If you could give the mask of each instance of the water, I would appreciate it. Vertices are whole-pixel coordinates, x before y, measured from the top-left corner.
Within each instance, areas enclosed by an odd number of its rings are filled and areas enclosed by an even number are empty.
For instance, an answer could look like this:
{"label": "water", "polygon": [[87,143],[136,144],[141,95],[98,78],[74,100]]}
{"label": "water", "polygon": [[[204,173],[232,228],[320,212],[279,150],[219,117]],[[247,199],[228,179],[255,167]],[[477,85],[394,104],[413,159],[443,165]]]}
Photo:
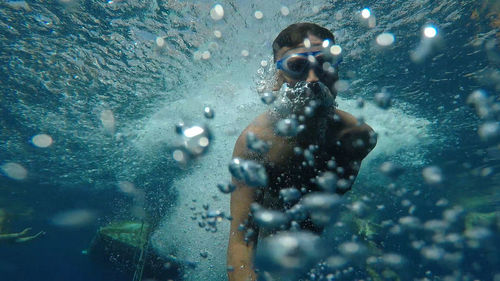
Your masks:
{"label": "water", "polygon": [[[227,168],[237,136],[255,116],[268,108],[256,91],[263,74],[257,72],[271,65],[271,42],[281,29],[296,21],[314,21],[332,30],[343,52],[337,101],[339,108],[365,120],[379,135],[377,146],[364,161],[353,189],[346,194],[339,225],[331,228],[332,243],[324,274],[317,269],[318,280],[366,279],[371,271],[400,274],[402,280],[437,279],[455,275],[454,280],[498,280],[498,254],[491,250],[498,241],[498,136],[495,106],[500,88],[498,30],[499,7],[496,1],[312,1],[269,3],[262,1],[218,1],[225,13],[211,12],[216,2],[190,3],[179,1],[60,1],[49,4],[38,1],[5,1],[1,2],[0,148],[0,207],[9,213],[11,232],[31,226],[33,235],[43,229],[47,235],[22,245],[0,245],[0,271],[3,280],[132,280],[132,275],[93,261],[81,252],[87,249],[97,228],[115,220],[139,220],[149,213],[159,222],[151,236],[151,249],[188,265],[181,280],[225,280],[228,221],[223,217],[208,231],[198,225],[209,221],[200,215],[215,210],[229,214],[229,195],[219,191],[216,184],[226,184],[231,177]],[[207,152],[184,164],[173,157],[179,148],[175,125],[182,121],[186,124],[207,124],[213,137]],[[488,98],[476,109],[466,104],[469,94],[481,89]],[[461,218],[454,223],[450,213],[454,206],[462,206],[465,222],[479,225],[464,230]],[[378,169],[387,160],[403,169],[398,177]],[[474,216],[496,213],[496,223],[484,227]],[[214,119],[205,118],[206,106],[214,112]],[[364,19],[360,11],[368,7],[371,16]],[[442,231],[438,222],[453,224]],[[387,108],[386,94],[390,94],[392,104]],[[373,243],[383,251],[373,253]]]}

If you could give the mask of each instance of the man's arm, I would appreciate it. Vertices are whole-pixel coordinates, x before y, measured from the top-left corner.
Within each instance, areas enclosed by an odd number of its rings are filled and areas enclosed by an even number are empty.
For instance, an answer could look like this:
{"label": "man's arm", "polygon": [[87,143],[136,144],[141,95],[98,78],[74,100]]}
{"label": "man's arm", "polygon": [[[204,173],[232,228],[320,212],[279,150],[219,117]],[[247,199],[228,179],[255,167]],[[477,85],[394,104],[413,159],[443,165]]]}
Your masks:
{"label": "man's arm", "polygon": [[[244,224],[248,221],[248,217],[250,212],[250,206],[255,200],[256,193],[255,188],[249,187],[243,183],[233,178],[233,183],[237,186],[231,195],[230,209],[232,218],[230,229],[229,241],[227,255],[227,265],[234,269],[228,272],[229,281],[245,281],[249,280],[256,281],[256,275],[253,269],[253,265],[252,261],[256,243],[257,232],[249,241],[245,241],[245,232],[238,230],[240,224]],[[248,152],[246,146],[245,133],[242,133],[237,142],[233,153],[233,157],[247,158]]]}
{"label": "man's arm", "polygon": [[370,126],[365,123],[359,124],[357,119],[349,113],[339,110],[335,111],[341,118],[344,124],[344,129],[339,132],[338,139],[341,143],[342,153],[336,160],[338,165],[344,169],[342,176],[343,179],[347,180],[342,188],[337,189],[338,193],[343,194],[349,190],[350,190],[358,174],[362,161],[375,146],[377,142],[377,135]]}
{"label": "man's arm", "polygon": [[250,211],[250,205],[254,202],[255,196],[255,189],[247,186],[239,182],[234,181],[237,187],[231,196],[231,214],[232,218],[230,229],[230,233],[227,257],[227,265],[232,267],[234,269],[228,272],[229,281],[239,281],[256,280],[256,275],[253,269],[253,265],[252,261],[255,248],[257,235],[254,235],[247,243],[245,240],[245,232],[238,230],[240,224],[244,224],[248,220],[248,216]]}

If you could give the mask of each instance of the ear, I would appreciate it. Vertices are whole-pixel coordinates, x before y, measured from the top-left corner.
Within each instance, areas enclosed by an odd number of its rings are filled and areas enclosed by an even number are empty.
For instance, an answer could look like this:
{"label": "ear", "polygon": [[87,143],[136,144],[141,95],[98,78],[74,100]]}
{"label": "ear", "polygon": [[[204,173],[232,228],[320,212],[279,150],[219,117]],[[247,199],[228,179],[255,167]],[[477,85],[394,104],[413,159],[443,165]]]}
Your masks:
{"label": "ear", "polygon": [[275,75],[275,83],[273,87],[273,91],[277,91],[280,90],[281,87],[285,81],[285,79],[282,71],[280,70],[278,70]]}

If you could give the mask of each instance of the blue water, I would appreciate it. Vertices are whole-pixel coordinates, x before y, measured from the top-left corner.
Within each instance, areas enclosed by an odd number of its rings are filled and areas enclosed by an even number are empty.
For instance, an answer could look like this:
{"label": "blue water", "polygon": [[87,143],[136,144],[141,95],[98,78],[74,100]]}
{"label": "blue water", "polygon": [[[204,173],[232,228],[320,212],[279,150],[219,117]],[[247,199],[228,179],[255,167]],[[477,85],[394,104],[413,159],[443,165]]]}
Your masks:
{"label": "blue water", "polygon": [[[0,244],[0,280],[132,280],[132,274],[95,261],[84,253],[98,228],[112,221],[141,219],[140,207],[157,220],[151,248],[168,257],[173,246],[177,246],[178,258],[198,263],[196,270],[186,269],[186,280],[221,280],[225,269],[226,221],[217,233],[207,233],[198,227],[190,207],[201,209],[204,203],[227,212],[228,197],[219,193],[215,185],[228,179],[227,166],[234,143],[240,131],[260,112],[266,109],[254,91],[262,61],[270,61],[272,41],[279,31],[293,22],[312,21],[331,29],[345,54],[339,75],[349,86],[338,94],[339,107],[362,118],[379,133],[379,144],[366,160],[354,187],[345,197],[349,203],[362,201],[367,210],[361,217],[379,223],[411,215],[423,222],[441,218],[444,211],[458,205],[464,207],[464,213],[495,213],[496,221],[488,227],[490,235],[476,247],[468,245],[450,251],[460,253],[462,260],[452,265],[426,258],[410,242],[423,240],[428,246],[436,244],[431,235],[421,229],[394,236],[387,226],[373,238],[385,253],[399,253],[407,262],[396,270],[404,280],[440,280],[455,273],[455,280],[499,280],[500,256],[493,250],[499,242],[499,132],[493,132],[492,140],[486,141],[477,133],[484,121],[466,101],[472,92],[481,90],[488,95],[491,104],[497,102],[500,89],[500,38],[499,31],[500,7],[496,1],[310,1],[270,3],[263,1],[223,1],[224,18],[218,22],[210,18],[210,10],[216,2],[152,1],[93,1],[64,1],[48,4],[42,1],[1,1],[0,9],[0,165],[16,163],[22,167],[20,176],[0,170],[0,208],[9,212],[8,230],[15,233],[31,226],[33,234],[43,230],[47,235],[24,244]],[[216,118],[208,123],[215,135],[208,154],[187,166],[178,165],[172,158],[174,126],[178,121],[205,122],[202,109],[207,105],[214,108]],[[439,31],[430,51],[421,62],[412,61],[411,54],[423,42],[422,29],[430,24]],[[387,161],[403,166],[404,174],[396,180],[382,175],[378,167]],[[393,94],[393,105],[388,111],[377,108],[373,101],[374,94],[384,90]],[[437,184],[426,184],[422,175],[423,168],[438,166],[444,178]],[[80,223],[57,223],[60,216],[75,210],[88,217]],[[336,276],[341,280],[367,279],[363,266],[351,264],[354,272]],[[375,39],[382,31],[393,34],[396,41],[389,47],[378,46]],[[359,10],[369,7],[378,22],[371,28],[359,15]],[[47,148],[32,139],[39,134],[50,135],[52,142]],[[139,192],[132,196],[119,187],[131,182]],[[465,237],[463,224],[449,231]],[[356,98],[364,98],[366,105],[363,109],[356,108]],[[288,7],[291,14],[284,16],[280,11],[282,6]],[[445,207],[435,205],[441,198],[449,201]],[[263,11],[264,19],[254,17],[255,11]],[[343,232],[347,240],[352,239],[350,229]],[[201,258],[199,252],[209,251],[209,258]],[[211,52],[208,59],[199,58],[207,51]],[[221,39],[214,36],[214,29],[222,33]],[[489,120],[498,125],[498,114]]]}

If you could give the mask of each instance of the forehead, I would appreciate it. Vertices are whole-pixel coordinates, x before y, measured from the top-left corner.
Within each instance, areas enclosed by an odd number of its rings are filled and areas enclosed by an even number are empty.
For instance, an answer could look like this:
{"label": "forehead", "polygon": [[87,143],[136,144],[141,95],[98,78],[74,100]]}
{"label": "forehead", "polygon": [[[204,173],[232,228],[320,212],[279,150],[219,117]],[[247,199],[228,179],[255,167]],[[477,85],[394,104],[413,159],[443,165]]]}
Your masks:
{"label": "forehead", "polygon": [[[290,47],[286,46],[281,48],[277,53],[276,60],[278,60],[285,56],[293,53],[297,53],[311,51],[315,51],[321,49],[323,41],[325,40],[323,40],[314,35],[310,35],[306,38],[304,38],[304,41],[299,44],[295,46]],[[310,44],[311,48],[306,48],[305,44],[304,43],[305,39],[309,39]]]}

